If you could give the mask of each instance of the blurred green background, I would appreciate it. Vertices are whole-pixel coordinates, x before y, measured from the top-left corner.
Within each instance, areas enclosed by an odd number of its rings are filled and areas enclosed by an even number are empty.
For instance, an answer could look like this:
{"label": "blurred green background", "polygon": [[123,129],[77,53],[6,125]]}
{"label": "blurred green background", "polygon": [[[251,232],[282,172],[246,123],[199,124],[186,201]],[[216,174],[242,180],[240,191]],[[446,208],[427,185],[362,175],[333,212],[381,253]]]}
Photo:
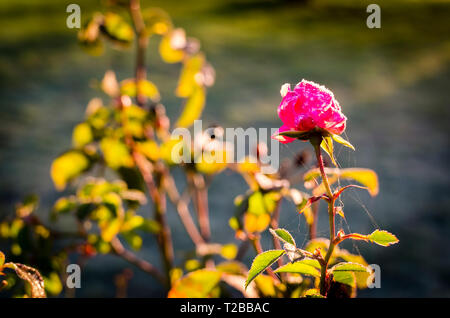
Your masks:
{"label": "blurred green background", "polygon": [[[326,0],[293,1],[237,0],[194,1],[142,0],[144,6],[160,6],[171,15],[176,26],[183,27],[189,36],[197,37],[217,73],[215,86],[209,90],[204,120],[230,127],[277,127],[281,124],[275,111],[280,101],[279,88],[284,83],[296,83],[303,78],[323,84],[334,92],[348,118],[347,136],[358,151],[352,152],[342,149],[337,154],[341,166],[359,166],[374,169],[380,176],[380,193],[375,199],[355,190],[344,196],[347,223],[339,224],[343,229],[367,233],[377,227],[391,231],[399,237],[401,243],[387,249],[363,243],[348,247],[363,254],[370,263],[380,264],[382,272],[381,288],[358,292],[360,297],[450,297],[450,201],[449,128],[450,120],[450,3],[446,1],[410,1],[402,0],[376,1],[381,7],[381,29],[368,29],[366,8],[370,1]],[[44,216],[59,195],[53,188],[49,174],[51,160],[70,146],[72,128],[82,120],[87,101],[100,94],[93,86],[93,80],[100,80],[107,69],[114,69],[120,79],[132,77],[134,51],[109,50],[101,57],[92,57],[83,52],[77,44],[76,31],[66,28],[66,5],[76,2],[81,6],[82,22],[101,7],[99,1],[17,0],[0,2],[0,218],[13,211],[14,204],[30,192],[41,195],[41,212]],[[244,181],[232,173],[224,173],[214,180],[210,193],[213,241],[229,242],[234,233],[226,224],[233,211],[233,198],[246,189]],[[83,271],[82,286],[76,296],[114,296],[113,278],[126,264],[111,256],[103,256],[88,263]],[[180,114],[180,101],[172,96],[180,66],[163,64],[157,52],[157,40],[152,38],[148,55],[150,79],[160,87],[164,104],[172,117]],[[306,241],[305,222],[290,205],[285,203],[280,224],[294,233],[298,242]],[[129,287],[129,296],[162,296],[152,279],[136,271]],[[184,233],[175,213],[170,213],[170,221],[178,234],[174,239],[178,257],[191,247],[184,238]],[[155,242],[150,237],[144,241],[148,247],[141,252],[146,259],[155,260]],[[299,143],[281,147],[283,156],[291,156],[308,145]],[[321,222],[318,232],[327,236],[326,224]],[[265,240],[262,247],[269,248],[269,241]],[[321,221],[326,222],[325,214],[321,214]]]}

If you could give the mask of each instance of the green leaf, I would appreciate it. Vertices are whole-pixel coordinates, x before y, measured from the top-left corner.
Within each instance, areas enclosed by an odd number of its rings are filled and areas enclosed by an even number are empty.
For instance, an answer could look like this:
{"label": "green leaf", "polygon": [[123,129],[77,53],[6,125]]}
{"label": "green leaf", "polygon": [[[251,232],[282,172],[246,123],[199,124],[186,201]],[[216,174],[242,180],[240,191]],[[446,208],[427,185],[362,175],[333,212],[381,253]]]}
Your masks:
{"label": "green leaf", "polygon": [[205,298],[210,297],[213,290],[218,284],[220,281],[222,273],[220,271],[201,269],[190,273],[183,277],[174,284],[168,295],[169,298]]}
{"label": "green leaf", "polygon": [[328,154],[332,161],[335,166],[337,166],[337,164],[334,156],[333,141],[331,137],[323,137],[323,139],[320,145],[323,150]]}
{"label": "green leaf", "polygon": [[334,272],[333,273],[333,280],[340,283],[348,285],[354,288],[356,287],[356,280],[355,275],[353,272],[347,271],[336,271]]}
{"label": "green leaf", "polygon": [[279,228],[279,229],[272,230],[274,229],[269,229],[270,233],[277,238],[286,243],[288,243],[294,246],[295,248],[296,244],[295,241],[291,234],[286,230],[282,228]]}
{"label": "green leaf", "polygon": [[295,273],[313,276],[314,277],[320,277],[320,271],[314,267],[310,265],[300,261],[299,262],[291,263],[282,266],[275,270],[275,273]]}
{"label": "green leaf", "polygon": [[368,268],[367,267],[357,263],[346,262],[342,262],[342,263],[337,264],[330,269],[333,272],[341,271],[360,272],[368,272]]}
{"label": "green leaf", "polygon": [[317,289],[309,289],[305,292],[304,297],[309,298],[325,298],[325,296],[321,295],[319,290]]}
{"label": "green leaf", "polygon": [[60,294],[63,288],[63,286],[59,276],[56,272],[51,272],[48,277],[43,276],[45,288],[48,294],[53,295],[55,296]]}
{"label": "green leaf", "polygon": [[249,199],[248,200],[248,208],[247,212],[257,215],[259,215],[267,213],[264,202],[264,199],[262,194],[259,190],[250,195]]}
{"label": "green leaf", "polygon": [[382,246],[389,246],[393,244],[395,244],[399,242],[398,238],[393,234],[384,230],[375,230],[375,231],[367,236],[367,240],[368,239],[372,242]]}
{"label": "green leaf", "polygon": [[3,266],[5,267],[14,269],[19,278],[26,281],[30,284],[31,290],[31,298],[46,298],[46,295],[44,287],[44,281],[39,271],[31,267],[18,263],[8,263]]}
{"label": "green leaf", "polygon": [[269,267],[283,255],[285,254],[285,250],[270,250],[260,254],[256,256],[249,271],[245,285],[245,290],[251,282],[260,274],[267,268]]}
{"label": "green leaf", "polygon": [[288,131],[280,132],[279,135],[289,137],[298,139],[303,140],[308,140],[311,135],[312,134],[308,131],[296,131],[292,130],[294,131]]}
{"label": "green leaf", "polygon": [[76,198],[77,197],[71,196],[67,197],[63,197],[58,199],[55,203],[53,207],[51,212],[51,216],[52,220],[54,220],[61,214],[69,212],[75,209],[78,205]]}
{"label": "green leaf", "polygon": [[90,163],[89,159],[81,152],[73,150],[63,154],[54,160],[51,166],[51,176],[56,189],[63,190],[66,186],[67,182],[73,179],[79,175],[89,167]]}
{"label": "green leaf", "polygon": [[334,140],[339,143],[353,150],[355,150],[354,146],[349,142],[338,135],[334,135],[334,134],[330,136],[334,139],[332,140]]}

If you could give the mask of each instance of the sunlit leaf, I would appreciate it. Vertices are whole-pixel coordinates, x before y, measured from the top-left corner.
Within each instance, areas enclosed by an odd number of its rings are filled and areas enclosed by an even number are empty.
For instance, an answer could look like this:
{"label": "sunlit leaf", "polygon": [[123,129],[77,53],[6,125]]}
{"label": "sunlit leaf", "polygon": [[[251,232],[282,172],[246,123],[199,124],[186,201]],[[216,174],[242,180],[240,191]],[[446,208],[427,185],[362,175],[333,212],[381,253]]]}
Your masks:
{"label": "sunlit leaf", "polygon": [[226,259],[231,260],[235,258],[238,252],[238,249],[236,245],[232,244],[225,244],[227,245],[223,245],[221,249],[221,255]]}
{"label": "sunlit leaf", "polygon": [[127,147],[124,143],[119,140],[112,138],[107,137],[103,138],[100,144],[101,149],[104,155],[104,158],[108,166],[112,168],[112,169],[116,169],[122,166],[125,167],[130,167],[134,166],[134,162],[131,156]]}
{"label": "sunlit leaf", "polygon": [[333,273],[333,280],[340,283],[348,285],[354,288],[356,287],[356,280],[355,275],[353,272],[347,271],[336,271],[334,272]]}
{"label": "sunlit leaf", "polygon": [[227,166],[227,152],[222,150],[218,150],[213,152],[203,152],[201,159],[197,161],[195,166],[197,171],[204,174],[215,174],[219,173],[224,170]]}
{"label": "sunlit leaf", "polygon": [[243,275],[243,273],[247,271],[245,265],[237,261],[227,261],[221,263],[216,266],[216,269],[220,271],[228,274],[237,275]]}
{"label": "sunlit leaf", "polygon": [[44,281],[39,271],[31,267],[18,263],[6,263],[3,267],[14,269],[19,278],[28,282],[31,288],[31,298],[46,298],[46,295],[44,287],[45,286]]}
{"label": "sunlit leaf", "polygon": [[[329,183],[331,184],[335,182],[339,179],[351,179],[356,181],[367,187],[369,192],[371,196],[376,196],[379,190],[378,179],[377,174],[373,170],[364,168],[348,168],[344,169],[330,168],[325,168],[325,172],[329,178]],[[320,176],[320,171],[318,168],[314,168],[305,173],[304,177],[305,185],[308,188],[315,186],[314,180]],[[321,193],[314,192],[314,195],[318,195]]]}
{"label": "sunlit leaf", "polygon": [[281,256],[285,254],[285,250],[268,250],[256,256],[249,271],[245,284],[245,288],[260,274],[278,260]]}
{"label": "sunlit leaf", "polygon": [[63,154],[54,160],[51,166],[51,176],[56,189],[61,190],[65,188],[67,183],[73,179],[78,176],[89,167],[90,163],[89,159],[81,152],[73,150]]}
{"label": "sunlit leaf", "polygon": [[267,212],[265,204],[263,195],[260,191],[256,191],[249,197],[248,202],[248,212],[252,214],[257,215],[266,214]]}
{"label": "sunlit leaf", "polygon": [[326,298],[322,295],[321,295],[319,290],[317,289],[309,289],[305,292],[304,297],[311,298]]}
{"label": "sunlit leaf", "polygon": [[246,213],[244,216],[244,228],[247,233],[251,233],[262,232],[269,226],[271,218],[269,214],[262,214],[258,215],[251,213]]}
{"label": "sunlit leaf", "polygon": [[349,142],[341,137],[341,136],[332,134],[334,135],[331,135],[331,138],[337,142],[353,150],[355,150],[354,146]]}
{"label": "sunlit leaf", "polygon": [[103,17],[100,13],[96,13],[86,24],[78,33],[78,38],[81,45],[84,50],[88,53],[94,56],[100,56],[103,52],[103,42],[99,39],[100,29],[100,25],[103,21]]}
{"label": "sunlit leaf", "polygon": [[[161,40],[159,47],[159,51],[160,55],[164,62],[169,63],[177,63],[182,61],[185,55],[185,53],[181,47],[175,48],[173,46],[173,42],[177,42],[177,37],[182,41],[183,34],[177,29],[165,35]],[[186,41],[185,37],[183,41]]]}
{"label": "sunlit leaf", "polygon": [[107,12],[104,17],[104,30],[108,36],[114,40],[127,44],[128,44],[134,40],[134,31],[132,27],[119,15],[111,12]]}
{"label": "sunlit leaf", "polygon": [[75,148],[81,148],[93,141],[93,134],[90,125],[86,123],[81,123],[74,127],[72,138],[72,143]]}
{"label": "sunlit leaf", "polygon": [[356,168],[348,168],[346,169],[341,169],[340,174],[340,178],[345,179],[352,179],[362,184],[367,187],[369,192],[371,196],[376,196],[379,191],[378,179],[377,175],[374,171],[370,169]]}
{"label": "sunlit leaf", "polygon": [[146,32],[149,36],[153,34],[163,35],[169,32],[172,28],[172,23],[170,18],[168,14],[164,11],[158,8],[145,8],[142,12]]}
{"label": "sunlit leaf", "polygon": [[330,270],[330,271],[334,272],[338,271],[342,271],[361,272],[368,272],[368,268],[367,267],[357,263],[345,262],[341,263],[339,263],[333,266]]}
{"label": "sunlit leaf", "polygon": [[[169,164],[180,163],[178,162],[183,162],[185,147],[187,151],[189,148],[184,146],[187,146],[182,138],[176,139],[178,138],[171,138],[160,145],[160,157]],[[190,154],[189,157],[190,159]]]}
{"label": "sunlit leaf", "polygon": [[149,140],[145,141],[136,143],[136,150],[152,161],[156,161],[160,158],[159,147],[156,142]]}
{"label": "sunlit leaf", "polygon": [[276,237],[284,242],[291,244],[295,247],[296,245],[295,241],[291,234],[286,230],[281,228],[280,228],[273,230],[274,229],[269,229],[270,233]]}
{"label": "sunlit leaf", "polygon": [[368,239],[372,242],[382,246],[391,246],[389,245],[395,244],[399,242],[398,238],[393,234],[384,230],[375,230],[375,231],[367,236]]}
{"label": "sunlit leaf", "polygon": [[283,266],[282,266],[275,270],[276,273],[295,273],[312,276],[315,277],[320,277],[320,271],[314,267],[309,265],[302,262],[296,262],[292,263],[289,263]]}
{"label": "sunlit leaf", "polygon": [[168,294],[168,298],[207,298],[211,297],[211,293],[213,289],[217,286],[220,281],[221,277],[221,272],[213,270],[202,269],[200,270],[194,271],[186,275],[172,285],[174,286],[171,289]]}
{"label": "sunlit leaf", "polygon": [[264,298],[265,297],[274,297],[276,296],[276,292],[275,283],[273,278],[267,275],[260,275],[255,278],[255,283],[257,288]]}
{"label": "sunlit leaf", "polygon": [[3,254],[0,250],[0,273],[1,271],[1,270],[5,262],[5,257],[4,252]]}
{"label": "sunlit leaf", "polygon": [[101,237],[105,242],[109,242],[119,233],[121,226],[122,223],[120,219],[114,219],[109,222],[105,222],[103,227],[102,225],[104,224],[99,224],[101,233]]}
{"label": "sunlit leaf", "polygon": [[141,249],[143,242],[143,240],[141,236],[133,232],[128,232],[130,233],[124,233],[123,236],[128,244],[129,244],[131,248],[137,251]]}
{"label": "sunlit leaf", "polygon": [[200,53],[196,54],[196,55],[192,56],[184,63],[176,90],[176,95],[179,97],[186,98],[193,95],[199,84],[196,79],[196,75],[200,72],[205,61],[204,55]]}
{"label": "sunlit leaf", "polygon": [[51,272],[48,277],[43,277],[46,292],[51,295],[55,296],[60,294],[63,289],[63,286],[59,276],[56,272]]}
{"label": "sunlit leaf", "polygon": [[323,150],[328,154],[332,161],[335,166],[337,166],[337,164],[334,156],[334,152],[333,141],[331,137],[323,137],[323,139],[320,145]]}
{"label": "sunlit leaf", "polygon": [[121,95],[126,95],[131,97],[135,97],[138,92],[143,95],[155,101],[159,101],[160,97],[159,91],[156,85],[152,82],[148,80],[140,80],[136,88],[136,83],[135,79],[127,79],[120,82],[120,91]]}
{"label": "sunlit leaf", "polygon": [[186,128],[192,125],[194,121],[200,118],[202,112],[205,104],[206,96],[205,89],[201,87],[197,86],[187,100],[182,112],[175,125],[175,126],[180,127],[184,127]]}

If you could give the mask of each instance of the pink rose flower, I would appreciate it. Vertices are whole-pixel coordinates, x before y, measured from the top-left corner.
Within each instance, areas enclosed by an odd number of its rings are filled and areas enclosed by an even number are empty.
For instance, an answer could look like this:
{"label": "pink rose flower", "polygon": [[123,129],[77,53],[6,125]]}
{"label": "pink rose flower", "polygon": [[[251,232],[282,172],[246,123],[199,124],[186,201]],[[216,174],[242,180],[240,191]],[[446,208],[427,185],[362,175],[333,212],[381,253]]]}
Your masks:
{"label": "pink rose flower", "polygon": [[335,99],[333,93],[325,87],[309,81],[303,80],[295,86],[294,90],[291,90],[289,84],[282,85],[281,94],[283,98],[278,108],[278,114],[283,123],[276,134],[271,137],[283,143],[289,143],[297,139],[279,134],[288,131],[303,133],[318,131],[325,133],[339,135],[345,130],[347,117],[341,111],[339,104]]}

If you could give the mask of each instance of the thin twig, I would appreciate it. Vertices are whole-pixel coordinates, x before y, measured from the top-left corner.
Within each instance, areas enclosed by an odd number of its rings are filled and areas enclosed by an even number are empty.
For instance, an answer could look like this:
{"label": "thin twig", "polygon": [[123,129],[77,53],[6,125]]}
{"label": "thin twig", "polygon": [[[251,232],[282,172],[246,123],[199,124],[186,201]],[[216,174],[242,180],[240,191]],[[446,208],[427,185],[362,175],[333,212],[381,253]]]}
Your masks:
{"label": "thin twig", "polygon": [[131,252],[125,249],[125,248],[116,236],[111,242],[111,246],[115,254],[126,260],[130,263],[136,266],[140,269],[146,272],[154,277],[164,285],[166,282],[164,275],[162,275],[158,269],[150,263],[138,257]]}
{"label": "thin twig", "polygon": [[175,206],[177,210],[179,216],[188,234],[195,245],[205,244],[205,242],[198,230],[196,225],[193,220],[189,211],[187,203],[183,200],[178,191],[175,183],[171,175],[167,174],[165,180],[165,184],[167,193],[169,198]]}

